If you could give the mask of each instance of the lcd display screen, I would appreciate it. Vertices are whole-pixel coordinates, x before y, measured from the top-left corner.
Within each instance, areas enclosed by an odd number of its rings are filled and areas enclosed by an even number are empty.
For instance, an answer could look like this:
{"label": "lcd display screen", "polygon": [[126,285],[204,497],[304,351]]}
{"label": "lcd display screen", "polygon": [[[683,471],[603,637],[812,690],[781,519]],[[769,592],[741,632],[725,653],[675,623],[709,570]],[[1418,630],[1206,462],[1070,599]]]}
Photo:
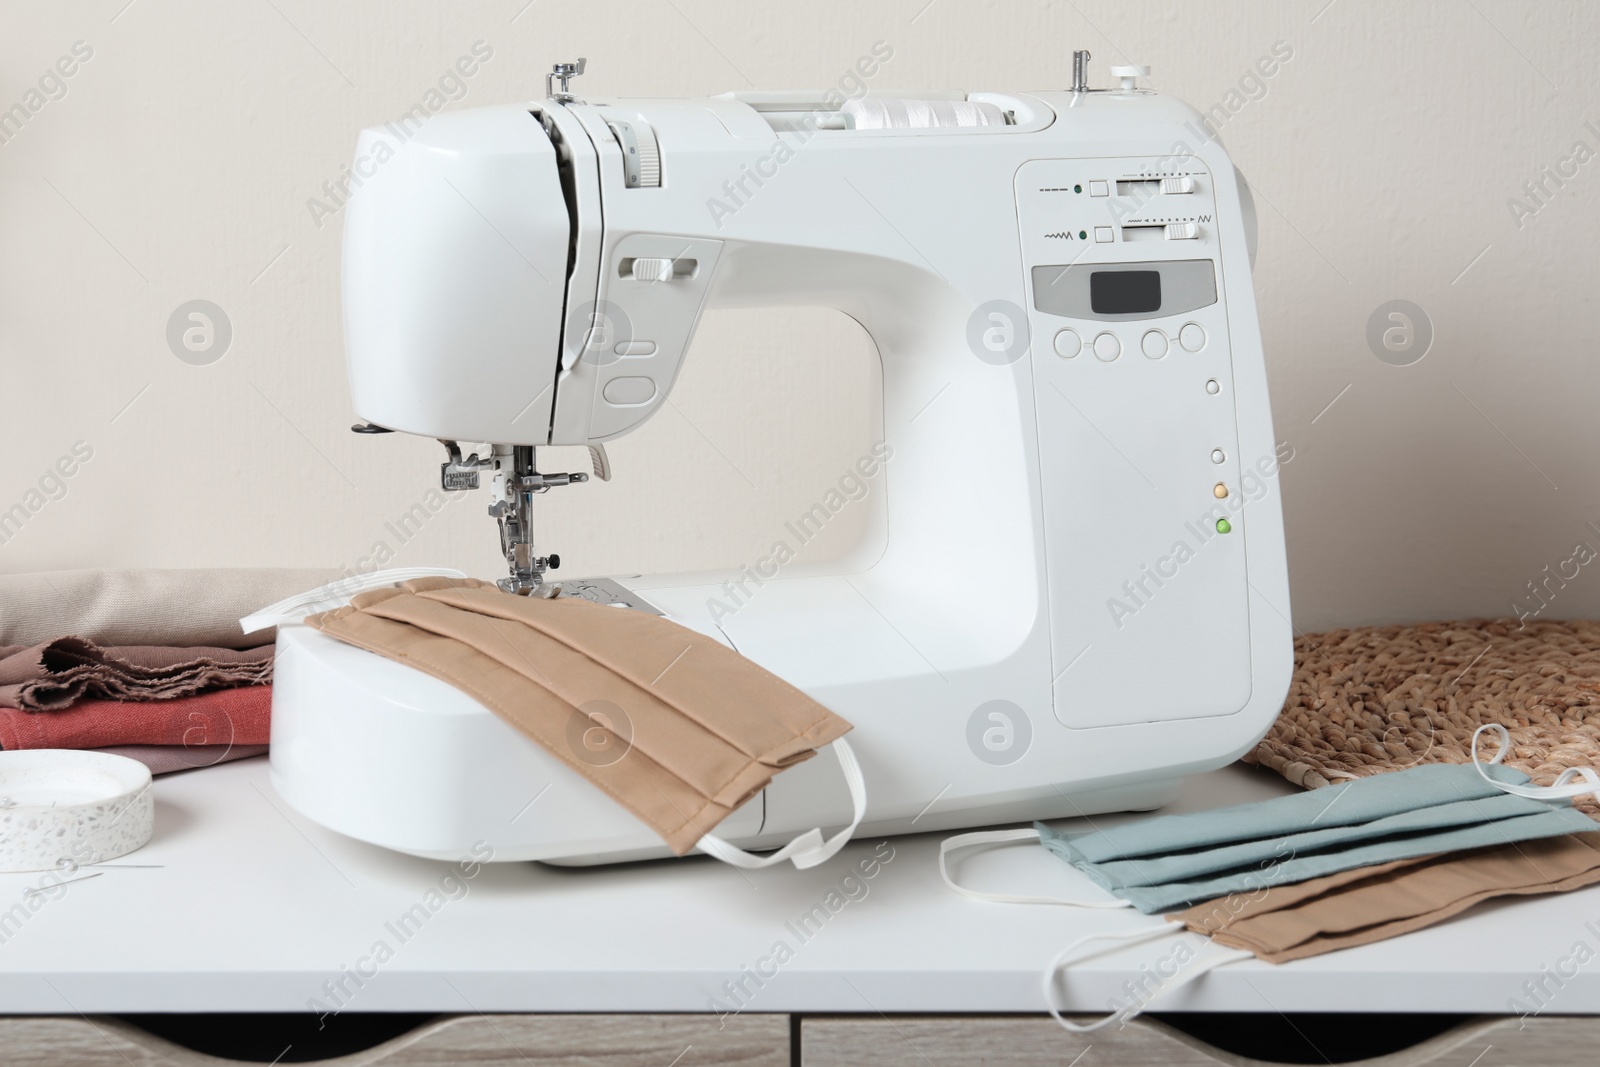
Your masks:
{"label": "lcd display screen", "polygon": [[1090,309],[1097,314],[1138,314],[1158,312],[1161,305],[1161,272],[1149,270],[1128,270],[1124,271],[1094,271],[1090,277]]}

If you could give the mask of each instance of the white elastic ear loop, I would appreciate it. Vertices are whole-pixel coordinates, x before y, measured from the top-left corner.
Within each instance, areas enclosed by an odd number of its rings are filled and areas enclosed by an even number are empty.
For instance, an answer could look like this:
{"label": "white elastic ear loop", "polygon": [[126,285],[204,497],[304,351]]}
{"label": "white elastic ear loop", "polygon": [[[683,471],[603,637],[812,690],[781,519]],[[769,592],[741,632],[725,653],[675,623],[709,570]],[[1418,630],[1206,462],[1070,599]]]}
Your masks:
{"label": "white elastic ear loop", "polygon": [[285,623],[298,621],[309,615],[343,606],[358,593],[421,577],[466,578],[465,572],[451,568],[414,567],[389,569],[339,579],[316,588],[281,600],[240,620],[241,630],[247,634]]}
{"label": "white elastic ear loop", "polygon": [[832,743],[852,798],[853,817],[849,825],[825,842],[818,827],[798,835],[777,852],[762,854],[747,852],[710,833],[703,836],[696,844],[700,850],[722,861],[743,869],[758,869],[772,866],[788,860],[801,870],[816,866],[831,858],[848,842],[863,819],[866,808],[866,791],[862,771],[853,751],[844,739],[840,738]]}
{"label": "white elastic ear loop", "polygon": [[1220,953],[1193,965],[1179,976],[1158,987],[1154,995],[1145,1004],[1109,1014],[1092,1023],[1080,1024],[1067,1020],[1055,1006],[1054,989],[1055,977],[1063,968],[1067,958],[1083,945],[1097,941],[1115,941],[1134,942],[1149,940],[1183,931],[1187,925],[1180,921],[1173,921],[1156,928],[1129,932],[1092,934],[1071,943],[1054,957],[1044,973],[1043,990],[1046,1005],[1053,1018],[1065,1029],[1074,1033],[1090,1033],[1116,1022],[1126,1022],[1140,1015],[1156,997],[1188,984],[1215,968],[1254,957],[1249,951],[1235,949]]}
{"label": "white elastic ear loop", "polygon": [[[946,884],[958,894],[972,899],[991,902],[1023,904],[1050,904],[1089,908],[1123,908],[1132,906],[1130,901],[1119,899],[1089,901],[1050,897],[983,893],[959,885],[950,876],[947,863],[948,853],[964,847],[999,845],[1040,839],[1039,831],[1031,828],[1002,831],[981,831],[953,836],[942,842],[939,857],[940,872]],[[1054,1005],[1054,984],[1068,957],[1084,945],[1097,941],[1136,942],[1150,940],[1183,931],[1187,926],[1179,920],[1156,927],[1124,932],[1091,934],[1072,942],[1052,959],[1043,976],[1044,999],[1052,1017],[1064,1028],[1075,1033],[1090,1033],[1115,1022],[1130,1020],[1142,1012],[1147,1005],[1112,1013],[1090,1024],[1079,1024],[1066,1019]],[[1252,957],[1252,953],[1242,950],[1229,950],[1194,965],[1180,976],[1157,989],[1157,995],[1184,985],[1217,967]]]}
{"label": "white elastic ear loop", "polygon": [[981,831],[957,835],[946,839],[941,843],[939,855],[939,870],[945,884],[955,892],[967,898],[990,902],[1024,904],[1049,904],[1101,909],[1132,907],[1131,902],[1115,898],[1104,900],[1081,900],[1051,897],[987,893],[966,888],[955,882],[949,872],[947,858],[950,852],[963,848],[984,845],[995,845],[1040,840],[1037,829],[1025,828],[1002,831]]}
{"label": "white elastic ear loop", "polygon": [[[1551,786],[1521,785],[1497,781],[1485,773],[1484,766],[1500,764],[1509,753],[1511,742],[1508,730],[1501,724],[1486,724],[1477,728],[1472,736],[1471,753],[1474,768],[1485,781],[1504,792],[1531,799],[1556,799],[1592,795],[1600,799],[1600,775],[1591,767],[1576,767],[1564,769]],[[1492,731],[1498,736],[1499,746],[1494,756],[1485,763],[1480,760],[1478,751],[1479,737],[1486,731]]]}

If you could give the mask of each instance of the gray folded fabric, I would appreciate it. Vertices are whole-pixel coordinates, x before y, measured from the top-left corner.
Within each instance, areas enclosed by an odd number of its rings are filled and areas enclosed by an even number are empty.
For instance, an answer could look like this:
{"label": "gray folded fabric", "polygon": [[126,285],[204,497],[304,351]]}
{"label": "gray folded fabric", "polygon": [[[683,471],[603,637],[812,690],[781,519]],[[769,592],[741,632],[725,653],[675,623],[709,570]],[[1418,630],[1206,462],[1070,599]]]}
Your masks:
{"label": "gray folded fabric", "polygon": [[281,599],[341,578],[343,573],[333,569],[221,568],[217,569],[79,570],[0,575],[0,646],[31,646],[67,635],[83,636],[103,646],[203,646],[237,649],[269,644],[275,636],[271,629],[247,635],[240,632],[239,619]]}
{"label": "gray folded fabric", "polygon": [[155,701],[187,696],[203,691],[269,683],[273,675],[274,645],[245,650],[203,647],[130,646],[103,648],[83,638],[68,636],[27,648],[0,647],[0,706],[40,712],[65,709],[84,697],[124,701]]}
{"label": "gray folded fabric", "polygon": [[147,765],[153,776],[203,767],[264,754],[268,752],[268,745],[208,745],[204,746],[162,745],[129,745],[108,747],[92,750],[132,758]]}

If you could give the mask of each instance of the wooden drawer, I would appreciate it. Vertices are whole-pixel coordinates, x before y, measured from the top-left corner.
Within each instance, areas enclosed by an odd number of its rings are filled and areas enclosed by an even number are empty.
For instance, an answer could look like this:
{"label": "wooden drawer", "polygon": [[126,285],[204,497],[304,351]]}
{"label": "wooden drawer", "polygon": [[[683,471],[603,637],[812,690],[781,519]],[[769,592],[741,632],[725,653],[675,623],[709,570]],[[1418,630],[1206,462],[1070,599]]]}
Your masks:
{"label": "wooden drawer", "polygon": [[[790,1067],[790,1020],[788,1015],[745,1015],[729,1018],[721,1028],[713,1015],[471,1015],[442,1017],[389,1042],[358,1053],[314,1062],[342,1067],[448,1067],[459,1064],[535,1065],[546,1067]],[[12,1067],[210,1067],[241,1062],[193,1052],[114,1018],[56,1017],[0,1017],[0,1065]]]}
{"label": "wooden drawer", "polygon": [[[801,1022],[802,1067],[1125,1067],[1239,1067],[1261,1063],[1208,1046],[1161,1022],[1145,1018],[1087,1034],[1068,1033],[1048,1017],[943,1016],[875,1017],[808,1017]],[[1352,1062],[1385,1067],[1591,1067],[1600,1062],[1600,1017],[1489,1017],[1461,1023],[1448,1031],[1393,1054]]]}

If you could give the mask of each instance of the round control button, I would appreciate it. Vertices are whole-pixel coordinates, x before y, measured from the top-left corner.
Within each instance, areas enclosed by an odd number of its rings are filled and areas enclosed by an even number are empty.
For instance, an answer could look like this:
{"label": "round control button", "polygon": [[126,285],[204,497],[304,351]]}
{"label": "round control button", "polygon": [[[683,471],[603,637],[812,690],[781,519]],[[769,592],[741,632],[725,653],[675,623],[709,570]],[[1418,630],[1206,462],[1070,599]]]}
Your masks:
{"label": "round control button", "polygon": [[1226,456],[1224,452],[1220,449],[1214,449],[1211,454],[1211,459],[1213,463],[1218,464],[1225,462]]}
{"label": "round control button", "polygon": [[1106,362],[1114,361],[1119,358],[1122,350],[1121,343],[1115,335],[1109,332],[1102,332],[1094,338],[1093,349],[1097,358]]}
{"label": "round control button", "polygon": [[1077,332],[1069,328],[1057,331],[1053,343],[1056,354],[1063,358],[1072,358],[1078,355],[1082,347],[1082,342]]}
{"label": "round control button", "polygon": [[1214,379],[1206,381],[1205,389],[1208,394],[1215,395],[1220,392],[1220,384]]}
{"label": "round control button", "polygon": [[1151,329],[1144,334],[1141,341],[1141,347],[1144,355],[1152,359],[1161,359],[1166,355],[1169,349],[1169,340],[1161,330]]}
{"label": "round control button", "polygon": [[1185,350],[1192,353],[1200,351],[1205,345],[1207,339],[1206,334],[1202,327],[1195,323],[1188,323],[1183,326],[1179,335],[1179,342]]}

